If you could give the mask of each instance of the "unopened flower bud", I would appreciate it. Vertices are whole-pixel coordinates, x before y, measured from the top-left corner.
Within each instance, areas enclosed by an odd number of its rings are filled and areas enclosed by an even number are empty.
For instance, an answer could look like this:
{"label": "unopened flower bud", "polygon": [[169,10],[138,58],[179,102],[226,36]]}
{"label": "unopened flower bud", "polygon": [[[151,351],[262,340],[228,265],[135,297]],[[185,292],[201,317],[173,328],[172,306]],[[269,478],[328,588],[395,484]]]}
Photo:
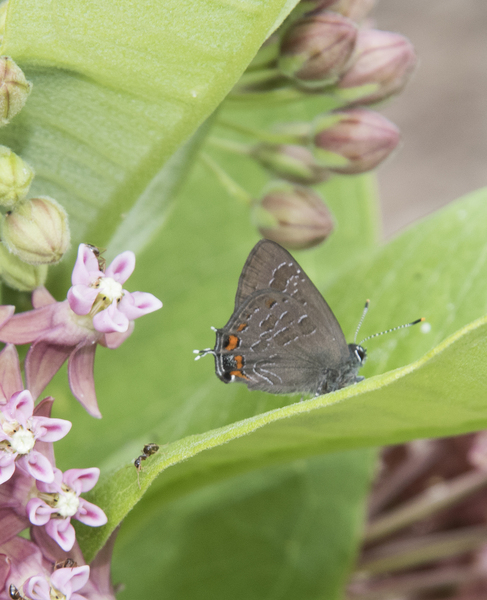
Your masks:
{"label": "unopened flower bud", "polygon": [[362,29],[358,35],[354,55],[351,60],[351,66],[336,85],[339,95],[356,103],[366,104],[375,103],[401,91],[406,84],[416,64],[416,58],[414,49],[408,39],[397,33],[372,29]]}
{"label": "unopened flower bud", "polygon": [[260,144],[253,149],[252,155],[259,163],[274,174],[285,179],[296,183],[307,184],[315,184],[325,181],[329,176],[329,170],[318,164],[311,151],[301,145],[287,144],[280,145]]}
{"label": "unopened flower bud", "polygon": [[10,209],[19,201],[25,198],[27,194],[34,175],[33,169],[17,155],[8,148],[4,146],[0,146],[0,205]]}
{"label": "unopened flower bud", "polygon": [[260,200],[256,201],[253,207],[252,217],[262,236],[290,249],[301,249],[313,247],[321,243],[333,231],[333,219],[328,209],[319,195],[309,188],[282,183],[273,185]]}
{"label": "unopened flower bud", "polygon": [[32,87],[31,83],[27,82],[23,72],[10,57],[2,56],[0,59],[0,124],[5,125],[22,109],[25,104]]}
{"label": "unopened flower bud", "polygon": [[327,7],[331,10],[339,13],[347,17],[356,22],[360,22],[365,18],[375,5],[375,0],[335,0]]}
{"label": "unopened flower bud", "polygon": [[32,199],[17,205],[13,211],[5,216],[2,225],[2,239],[12,253],[16,255],[23,261],[32,265],[47,264],[54,264],[60,261],[69,246],[70,234],[65,210],[53,199],[45,196]]}
{"label": "unopened flower bud", "polygon": [[353,52],[357,35],[357,27],[352,21],[336,13],[324,10],[314,12],[304,16],[296,21],[285,34],[281,43],[279,63],[279,68],[284,74],[297,80],[302,84],[311,87],[321,87],[335,82],[343,72]]}
{"label": "unopened flower bud", "polygon": [[318,162],[332,171],[344,174],[356,174],[365,172],[374,168],[386,158],[398,145],[400,138],[399,130],[394,124],[377,112],[363,108],[354,108],[340,111],[336,111],[317,120],[315,126],[315,132],[313,138],[314,154]]}
{"label": "unopened flower bud", "polygon": [[7,249],[1,242],[0,244],[0,278],[11,288],[21,291],[31,291],[45,283],[48,269],[47,265],[40,265],[36,266],[27,264],[11,253]]}

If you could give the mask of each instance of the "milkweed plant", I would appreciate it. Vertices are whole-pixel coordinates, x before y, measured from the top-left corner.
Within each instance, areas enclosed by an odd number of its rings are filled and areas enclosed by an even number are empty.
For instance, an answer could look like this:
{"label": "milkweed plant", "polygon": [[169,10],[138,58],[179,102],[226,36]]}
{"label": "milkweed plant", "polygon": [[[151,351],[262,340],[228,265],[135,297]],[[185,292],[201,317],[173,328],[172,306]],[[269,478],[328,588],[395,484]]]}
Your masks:
{"label": "milkweed plant", "polygon": [[[487,457],[486,362],[487,356],[486,191],[477,191],[412,226],[387,243],[381,240],[374,170],[385,161],[400,160],[400,128],[381,114],[381,106],[402,92],[418,63],[412,43],[400,33],[384,31],[374,19],[374,0],[238,0],[229,3],[195,0],[90,3],[11,0],[0,5],[0,236],[0,600],[108,600],[116,598],[366,600],[481,599],[487,591]],[[262,236],[291,250],[327,299],[348,338],[353,336],[365,298],[372,302],[363,328],[374,333],[424,315],[421,327],[370,340],[364,381],[320,397],[273,395],[219,382],[209,360],[194,363],[192,350],[212,343],[210,325],[223,326],[232,310],[237,279],[248,252]]]}

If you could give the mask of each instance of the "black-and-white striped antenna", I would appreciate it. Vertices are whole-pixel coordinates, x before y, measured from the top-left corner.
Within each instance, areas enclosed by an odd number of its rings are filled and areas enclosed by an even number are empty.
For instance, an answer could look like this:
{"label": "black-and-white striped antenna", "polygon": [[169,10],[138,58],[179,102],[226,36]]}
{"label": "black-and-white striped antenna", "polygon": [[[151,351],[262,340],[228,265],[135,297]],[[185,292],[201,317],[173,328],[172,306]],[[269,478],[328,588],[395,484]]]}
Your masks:
{"label": "black-and-white striped antenna", "polygon": [[205,348],[207,349],[199,350],[193,350],[193,353],[197,355],[194,360],[198,360],[205,356],[209,354],[215,355],[215,354],[214,350],[210,348]]}
{"label": "black-and-white striped antenna", "polygon": [[363,312],[358,324],[355,334],[354,339],[354,343],[356,343],[357,336],[366,315],[368,311],[370,300],[368,299],[367,298],[364,308]]}
{"label": "black-and-white striped antenna", "polygon": [[[377,333],[368,336],[359,343],[360,347],[364,342],[376,337],[401,329],[410,327],[415,325],[426,320],[422,317],[412,322],[391,328],[387,330]],[[367,300],[355,334],[354,343],[356,343],[357,336],[369,307],[370,301],[371,300]]]}
{"label": "black-and-white striped antenna", "polygon": [[[194,360],[198,360],[205,356],[209,354],[215,355],[214,349],[208,348],[201,350],[193,350],[193,353],[197,355]],[[218,330],[214,327],[212,326],[210,327],[212,331],[216,332]]]}

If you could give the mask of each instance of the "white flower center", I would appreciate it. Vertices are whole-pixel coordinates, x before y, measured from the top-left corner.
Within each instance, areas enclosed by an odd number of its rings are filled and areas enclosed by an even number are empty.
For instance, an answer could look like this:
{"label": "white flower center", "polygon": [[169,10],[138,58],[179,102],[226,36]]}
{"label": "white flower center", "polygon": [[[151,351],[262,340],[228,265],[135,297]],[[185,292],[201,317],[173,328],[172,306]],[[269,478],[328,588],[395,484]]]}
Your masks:
{"label": "white flower center", "polygon": [[98,282],[99,295],[106,299],[109,304],[114,300],[123,297],[123,289],[121,284],[116,281],[112,278],[108,277],[101,277]]}
{"label": "white flower center", "polygon": [[29,430],[19,426],[18,430],[13,433],[10,438],[10,445],[13,451],[23,455],[29,454],[33,448],[35,444],[35,439],[34,434]]}
{"label": "white flower center", "polygon": [[78,510],[79,506],[79,499],[76,494],[73,490],[70,489],[61,493],[60,493],[56,503],[56,509],[60,516],[65,518],[74,516]]}

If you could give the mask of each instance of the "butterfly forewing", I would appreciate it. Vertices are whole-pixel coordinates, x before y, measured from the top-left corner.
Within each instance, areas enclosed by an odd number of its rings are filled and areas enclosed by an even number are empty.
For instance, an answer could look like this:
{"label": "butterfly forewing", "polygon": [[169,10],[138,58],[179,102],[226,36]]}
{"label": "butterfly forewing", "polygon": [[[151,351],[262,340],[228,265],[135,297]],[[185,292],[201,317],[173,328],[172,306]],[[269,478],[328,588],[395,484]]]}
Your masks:
{"label": "butterfly forewing", "polygon": [[240,275],[235,301],[235,312],[242,303],[256,291],[271,288],[289,295],[300,302],[305,308],[308,316],[318,324],[323,335],[329,335],[341,346],[345,346],[346,342],[341,328],[333,313],[321,294],[291,254],[274,242],[267,240],[260,240],[253,249],[249,255]]}

